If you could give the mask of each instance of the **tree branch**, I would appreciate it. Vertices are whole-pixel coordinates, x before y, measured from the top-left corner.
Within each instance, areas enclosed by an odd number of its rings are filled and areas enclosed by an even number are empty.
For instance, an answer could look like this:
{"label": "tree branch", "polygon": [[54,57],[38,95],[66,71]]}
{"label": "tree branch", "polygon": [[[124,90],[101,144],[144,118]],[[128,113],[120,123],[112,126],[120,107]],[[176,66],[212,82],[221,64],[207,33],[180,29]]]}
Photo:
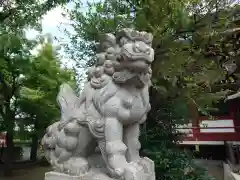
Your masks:
{"label": "tree branch", "polygon": [[0,12],[0,23],[2,23],[8,18],[14,14],[15,11],[16,13],[16,8],[11,8],[13,9],[8,10],[8,12]]}

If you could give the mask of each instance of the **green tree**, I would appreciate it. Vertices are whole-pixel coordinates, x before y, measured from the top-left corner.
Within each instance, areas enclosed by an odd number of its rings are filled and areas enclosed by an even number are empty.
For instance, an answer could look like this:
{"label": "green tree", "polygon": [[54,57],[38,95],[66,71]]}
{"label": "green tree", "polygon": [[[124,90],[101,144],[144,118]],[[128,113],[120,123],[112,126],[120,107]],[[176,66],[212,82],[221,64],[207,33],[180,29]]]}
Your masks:
{"label": "green tree", "polygon": [[31,0],[25,0],[21,1],[17,0],[2,1],[0,11],[0,73],[1,71],[0,79],[1,85],[0,90],[1,97],[0,114],[3,120],[2,127],[3,125],[3,130],[7,131],[7,148],[4,159],[4,171],[6,175],[11,174],[12,158],[13,145],[14,125],[15,120],[17,113],[17,101],[19,97],[19,88],[22,86],[21,81],[21,76],[25,74],[29,70],[30,64],[30,59],[31,55],[30,51],[34,46],[36,42],[27,40],[24,33],[24,29],[28,27],[36,28],[40,29],[40,22],[41,16],[51,9],[69,1],[61,0],[49,0],[45,1]]}
{"label": "green tree", "polygon": [[[73,21],[74,35],[69,33],[72,43],[67,50],[80,65],[91,65],[94,60],[93,56],[96,52],[96,46],[99,39],[99,32],[103,33],[116,32],[119,28],[132,26],[137,29],[152,32],[154,36],[153,48],[155,49],[155,60],[152,66],[153,70],[153,87],[151,90],[151,98],[152,110],[149,115],[147,123],[147,132],[143,138],[143,149],[155,160],[159,179],[206,179],[206,174],[201,174],[192,162],[190,157],[185,153],[179,152],[176,148],[178,136],[175,130],[176,126],[187,122],[194,113],[189,114],[189,106],[197,114],[199,110],[206,114],[210,111],[213,102],[218,102],[228,92],[224,85],[219,88],[219,82],[224,79],[226,74],[222,66],[223,59],[216,54],[213,47],[219,47],[220,53],[223,50],[219,43],[225,36],[223,32],[228,28],[231,23],[229,18],[234,10],[239,7],[232,2],[216,0],[207,1],[203,0],[182,0],[164,1],[151,0],[147,1],[141,0],[130,1],[128,0],[120,1],[116,0],[88,4],[89,10],[85,13],[79,11],[81,4],[76,1],[74,9],[69,12],[70,16]],[[81,61],[86,55],[90,60],[86,62]],[[189,173],[183,172],[186,167],[192,169]]]}
{"label": "green tree", "polygon": [[40,27],[39,21],[44,14],[50,10],[60,5],[63,5],[69,2],[71,0],[48,0],[44,1],[34,0],[20,0],[22,1],[16,0],[6,0],[2,1],[1,0],[0,7],[1,7],[0,12],[0,19],[1,29],[4,28],[8,28],[9,30],[16,29],[20,30],[28,25],[28,26],[35,27],[37,26]]}
{"label": "green tree", "polygon": [[[73,22],[72,26],[75,32],[74,34],[70,31],[65,30],[69,36],[71,43],[65,45],[67,51],[70,56],[76,63],[78,67],[89,66],[93,65],[95,61],[94,55],[96,54],[97,50],[96,45],[99,41],[100,35],[109,32],[113,33],[120,29],[124,27],[129,27],[133,22],[133,18],[131,14],[131,10],[129,8],[125,8],[129,5],[124,1],[107,1],[92,3],[88,3],[88,11],[86,14],[81,11],[82,3],[78,1],[74,1],[75,5],[71,11],[67,11],[74,23]],[[86,62],[82,61],[86,59],[88,60]]]}
{"label": "green tree", "polygon": [[22,81],[23,85],[20,90],[19,111],[23,113],[26,118],[25,125],[33,125],[32,136],[32,143],[31,160],[36,160],[38,141],[42,136],[45,131],[46,127],[55,121],[60,119],[60,113],[58,105],[56,99],[59,89],[60,85],[65,82],[71,84],[73,88],[76,88],[75,72],[71,69],[65,67],[61,67],[61,63],[57,55],[56,49],[52,46],[51,42],[47,41],[40,44],[41,48],[38,53],[37,56],[32,58],[31,64],[31,68],[25,75]]}
{"label": "green tree", "polygon": [[21,85],[21,80],[20,76],[29,70],[30,58],[29,60],[30,54],[30,50],[33,46],[33,43],[28,41],[24,36],[24,34],[20,33],[5,32],[1,32],[0,39],[0,58],[1,80],[0,93],[2,97],[1,102],[0,110],[0,114],[3,120],[2,126],[2,130],[7,131],[7,148],[4,159],[5,167],[5,171],[8,175],[10,172],[9,170],[11,166],[12,157],[11,157],[13,149],[13,144],[14,128],[15,118],[17,114],[17,100],[19,97],[19,88]]}

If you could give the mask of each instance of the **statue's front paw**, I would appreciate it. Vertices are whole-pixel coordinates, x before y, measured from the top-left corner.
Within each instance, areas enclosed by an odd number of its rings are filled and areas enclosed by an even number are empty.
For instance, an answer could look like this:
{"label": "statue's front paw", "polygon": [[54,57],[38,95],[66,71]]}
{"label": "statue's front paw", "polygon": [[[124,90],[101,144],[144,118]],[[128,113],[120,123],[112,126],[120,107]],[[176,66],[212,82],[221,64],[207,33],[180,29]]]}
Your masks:
{"label": "statue's front paw", "polygon": [[64,171],[64,165],[63,164],[59,164],[59,168],[58,166],[59,170],[59,172],[63,173]]}
{"label": "statue's front paw", "polygon": [[114,169],[109,169],[112,177],[118,179],[122,179],[124,174],[124,169],[122,168],[118,168]]}
{"label": "statue's front paw", "polygon": [[122,168],[119,168],[115,169],[115,172],[118,177],[122,177],[124,173],[124,169]]}
{"label": "statue's front paw", "polygon": [[49,149],[54,149],[55,147],[55,145],[53,144],[48,144],[47,147]]}

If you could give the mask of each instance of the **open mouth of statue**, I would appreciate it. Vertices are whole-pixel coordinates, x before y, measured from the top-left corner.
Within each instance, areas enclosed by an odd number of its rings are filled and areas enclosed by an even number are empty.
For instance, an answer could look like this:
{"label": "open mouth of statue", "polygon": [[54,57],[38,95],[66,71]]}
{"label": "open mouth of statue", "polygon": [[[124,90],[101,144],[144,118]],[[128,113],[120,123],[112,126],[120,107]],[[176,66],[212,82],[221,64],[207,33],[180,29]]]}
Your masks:
{"label": "open mouth of statue", "polygon": [[129,58],[125,56],[121,56],[118,60],[119,61],[115,64],[114,65],[115,69],[118,71],[126,70],[132,73],[138,74],[145,73],[148,71],[149,65],[150,63],[144,59],[129,60]]}
{"label": "open mouth of statue", "polygon": [[144,87],[145,83],[144,78],[143,80],[142,76],[138,75],[140,76],[135,76],[125,82],[128,84],[134,85],[138,88],[140,88]]}
{"label": "open mouth of statue", "polygon": [[124,67],[130,72],[134,74],[139,74],[139,75],[143,73],[146,73],[148,69],[149,65],[147,64],[143,61],[137,60],[139,61],[130,62],[126,64],[128,65]]}
{"label": "open mouth of statue", "polygon": [[133,71],[125,70],[124,71],[116,72],[114,73],[113,78],[116,83],[125,84],[123,83],[135,85],[138,87],[143,87],[145,83],[145,78],[146,74],[142,72],[138,72],[138,73]]}
{"label": "open mouth of statue", "polygon": [[134,52],[127,49],[123,49],[122,51],[122,55],[123,59],[125,59],[127,61],[141,61],[146,63],[147,64],[151,64],[152,60],[151,54],[143,52]]}

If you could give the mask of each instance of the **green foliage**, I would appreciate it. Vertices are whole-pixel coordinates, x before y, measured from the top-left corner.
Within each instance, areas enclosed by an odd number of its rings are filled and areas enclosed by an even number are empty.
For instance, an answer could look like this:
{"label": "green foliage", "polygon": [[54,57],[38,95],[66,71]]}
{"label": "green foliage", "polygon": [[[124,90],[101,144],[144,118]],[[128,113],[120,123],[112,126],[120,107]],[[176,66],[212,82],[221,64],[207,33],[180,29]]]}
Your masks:
{"label": "green foliage", "polygon": [[72,59],[76,61],[77,64],[80,68],[86,62],[88,66],[93,64],[94,60],[93,56],[95,55],[96,51],[96,44],[100,39],[100,35],[106,33],[115,32],[120,29],[124,27],[129,27],[133,20],[131,13],[131,9],[127,8],[128,4],[124,1],[106,1],[100,2],[88,3],[88,10],[85,14],[81,11],[82,5],[79,1],[76,1],[74,6],[72,10],[68,12],[71,18],[75,22],[71,25],[74,29],[75,33],[67,32],[71,40],[71,44],[67,44],[66,47],[68,54],[70,54]]}
{"label": "green foliage", "polygon": [[40,44],[41,48],[37,56],[32,58],[31,63],[31,68],[24,76],[22,80],[22,86],[20,90],[19,108],[20,112],[24,112],[23,120],[25,116],[25,125],[30,124],[34,124],[35,126],[34,133],[38,133],[38,135],[42,135],[46,127],[54,121],[58,120],[60,113],[56,98],[59,91],[59,87],[63,82],[69,83],[72,87],[76,89],[75,71],[62,67],[60,61],[57,56],[56,51],[50,42],[45,42]]}
{"label": "green foliage", "polygon": [[[40,131],[55,118],[58,110],[53,99],[56,94],[59,83],[69,78],[70,71],[61,69],[60,64],[53,54],[51,45],[47,45],[43,50],[38,57],[33,57],[31,52],[38,42],[28,40],[24,33],[26,28],[31,27],[39,30],[41,29],[40,22],[41,17],[48,11],[57,6],[68,2],[68,0],[48,0],[44,1],[40,0],[9,0],[0,2],[0,115],[1,119],[0,123],[1,127],[1,131],[7,131],[7,151],[4,161],[5,173],[9,175],[11,174],[11,167],[13,146],[14,128],[17,120],[20,128],[26,131],[26,125],[25,123],[40,127]],[[29,77],[31,75],[36,78],[36,82]],[[41,119],[43,123],[39,123],[38,119]],[[52,68],[53,72],[47,70]],[[36,73],[42,73],[37,76]],[[41,72],[37,71],[41,68]],[[41,83],[46,84],[41,86]],[[38,109],[35,105],[38,104]],[[36,137],[34,142],[37,142]],[[44,62],[46,66],[43,65]]]}
{"label": "green foliage", "polygon": [[[31,67],[31,50],[36,46],[36,41],[31,41],[27,39],[24,33],[24,28],[30,27],[39,29],[41,16],[51,9],[68,2],[67,0],[49,0],[45,1],[33,0],[24,0],[18,1],[12,0],[14,1],[5,1],[1,2],[0,17],[0,63],[1,81],[0,88],[1,100],[0,113],[3,120],[2,126],[1,128],[6,130],[7,127],[9,133],[12,134],[14,123],[15,118],[18,110],[17,105],[20,93],[20,87],[22,87],[22,78],[26,72],[30,71]],[[25,91],[29,91],[29,89],[25,89]]]}
{"label": "green foliage", "polygon": [[[75,89],[75,72],[62,66],[58,58],[57,59],[57,54],[50,42],[40,44],[35,41],[31,41],[25,38],[24,34],[20,32],[18,33],[11,32],[7,33],[3,31],[0,37],[0,65],[2,80],[0,85],[1,93],[1,116],[3,120],[1,124],[1,129],[6,130],[7,126],[15,121],[17,117],[21,129],[24,129],[25,125],[29,124],[33,124],[33,120],[36,115],[38,119],[41,119],[43,126],[40,131],[43,132],[43,128],[50,124],[52,121],[57,119],[59,112],[59,110],[56,104],[56,98],[59,85],[64,82],[69,82]],[[32,56],[30,51],[37,45],[42,47],[37,56]],[[7,113],[6,109],[7,109],[11,112]],[[24,119],[28,121],[23,121]]]}
{"label": "green foliage", "polygon": [[44,1],[38,0],[9,0],[11,1],[6,0],[6,1],[1,2],[0,7],[1,7],[0,12],[0,29],[6,29],[9,31],[17,30],[18,31],[23,29],[24,27],[29,26],[36,28],[41,28],[39,21],[44,14],[50,10],[58,6],[58,5],[62,5],[70,1],[68,0],[48,0]]}
{"label": "green foliage", "polygon": [[154,37],[153,46],[156,52],[155,59],[153,66],[153,77],[154,87],[160,91],[166,97],[171,96],[180,97],[186,103],[195,103],[202,112],[214,102],[225,96],[228,91],[220,89],[213,91],[212,86],[225,78],[225,71],[219,62],[212,57],[207,57],[208,48],[218,42],[222,37],[220,32],[226,29],[226,24],[229,24],[229,19],[225,18],[225,10],[229,8],[231,4],[214,1],[187,0],[181,1],[164,1],[160,4],[156,0],[146,1],[106,1],[95,3],[88,3],[88,11],[84,13],[80,11],[81,3],[76,2],[74,8],[69,12],[71,18],[74,22],[73,26],[75,34],[69,34],[72,41],[71,45],[67,47],[69,55],[81,66],[84,64],[88,65],[92,65],[95,59],[93,57],[96,52],[96,44],[99,40],[99,33],[114,32],[121,28],[133,26],[140,30],[145,30],[153,33]]}
{"label": "green foliage", "polygon": [[35,43],[34,41],[30,41],[25,38],[24,33],[20,32],[13,32],[1,31],[0,38],[0,66],[1,76],[0,93],[2,97],[0,109],[0,113],[4,121],[2,128],[9,128],[9,132],[14,125],[14,121],[16,113],[17,107],[17,100],[19,97],[19,88],[21,85],[21,75],[28,71],[30,66],[30,50],[34,47]]}
{"label": "green foliage", "polygon": [[[220,89],[217,90],[212,87],[225,78],[225,73],[221,66],[220,62],[216,60],[216,58],[211,56],[207,56],[210,47],[218,42],[222,38],[221,34],[223,30],[226,30],[226,25],[229,20],[221,18],[221,11],[228,9],[230,5],[221,6],[218,1],[208,1],[208,3],[200,1],[171,1],[171,3],[166,2],[160,5],[155,0],[149,2],[143,3],[139,13],[139,18],[136,14],[136,22],[141,21],[145,18],[145,25],[136,23],[137,28],[153,32],[156,41],[153,44],[156,54],[153,66],[153,78],[154,84],[158,90],[159,86],[163,86],[168,93],[162,94],[166,97],[171,96],[180,97],[185,103],[194,103],[202,111],[203,111],[224,96],[228,92]],[[217,13],[214,9],[218,6]]]}
{"label": "green foliage", "polygon": [[177,144],[179,141],[179,135],[176,129],[177,125],[186,123],[186,119],[190,116],[189,111],[187,106],[183,106],[181,101],[177,102],[173,99],[169,98],[166,100],[159,98],[157,104],[154,104],[155,108],[152,109],[149,115],[147,123],[147,130],[142,134],[140,138],[142,143],[142,154],[149,157],[154,160],[155,164],[156,179],[173,180],[173,179],[188,180],[208,180],[212,179],[207,173],[206,169],[200,167],[195,164],[193,160],[194,157],[189,152],[178,149]]}

